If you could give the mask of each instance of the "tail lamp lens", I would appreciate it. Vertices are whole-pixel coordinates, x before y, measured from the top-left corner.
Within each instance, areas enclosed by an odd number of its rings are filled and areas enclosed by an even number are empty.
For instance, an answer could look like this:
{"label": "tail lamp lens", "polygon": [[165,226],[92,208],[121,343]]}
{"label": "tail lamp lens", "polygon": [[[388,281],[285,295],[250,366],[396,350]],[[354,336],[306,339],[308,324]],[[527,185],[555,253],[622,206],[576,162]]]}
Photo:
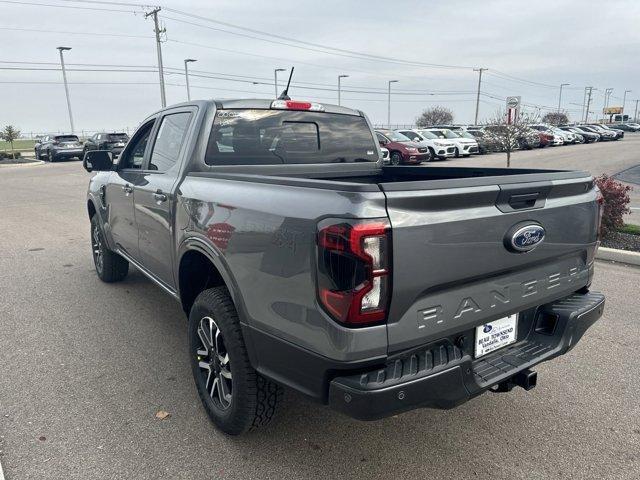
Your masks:
{"label": "tail lamp lens", "polygon": [[323,222],[320,226],[318,234],[318,297],[325,310],[337,321],[350,326],[361,326],[384,322],[386,318],[390,295],[390,226],[387,221],[355,223],[344,223]]}

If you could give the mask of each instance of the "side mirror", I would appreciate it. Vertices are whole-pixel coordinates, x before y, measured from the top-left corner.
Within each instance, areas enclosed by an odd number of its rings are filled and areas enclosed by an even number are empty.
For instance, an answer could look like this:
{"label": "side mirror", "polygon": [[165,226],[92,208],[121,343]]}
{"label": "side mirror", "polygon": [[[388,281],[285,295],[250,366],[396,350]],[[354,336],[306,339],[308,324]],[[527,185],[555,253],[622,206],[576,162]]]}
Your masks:
{"label": "side mirror", "polygon": [[114,164],[113,159],[112,152],[105,150],[93,150],[86,152],[83,161],[83,166],[88,172],[97,171],[108,171],[112,170]]}
{"label": "side mirror", "polygon": [[389,142],[386,140],[380,140],[379,143],[381,146],[384,146],[388,144]]}

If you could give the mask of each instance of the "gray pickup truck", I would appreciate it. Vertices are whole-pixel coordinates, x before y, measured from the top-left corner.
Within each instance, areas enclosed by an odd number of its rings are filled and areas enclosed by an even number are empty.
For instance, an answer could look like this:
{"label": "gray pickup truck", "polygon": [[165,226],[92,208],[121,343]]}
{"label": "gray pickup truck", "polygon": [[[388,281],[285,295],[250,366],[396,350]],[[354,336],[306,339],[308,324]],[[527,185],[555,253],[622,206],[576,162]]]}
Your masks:
{"label": "gray pickup truck", "polygon": [[590,291],[600,220],[599,193],[590,174],[578,171],[423,166],[384,167],[372,126],[364,113],[339,106],[287,100],[192,101],[167,108],[144,119],[115,164],[110,152],[98,150],[86,153],[84,168],[97,172],[90,181],[87,202],[94,262],[98,276],[107,283],[125,279],[130,263],[180,303],[188,317],[189,356],[196,386],[209,417],[224,433],[237,434],[270,422],[285,385],[356,419],[370,420],[421,407],[452,408],[484,392],[534,388],[537,378],[532,366],[568,352],[603,312],[604,295]]}

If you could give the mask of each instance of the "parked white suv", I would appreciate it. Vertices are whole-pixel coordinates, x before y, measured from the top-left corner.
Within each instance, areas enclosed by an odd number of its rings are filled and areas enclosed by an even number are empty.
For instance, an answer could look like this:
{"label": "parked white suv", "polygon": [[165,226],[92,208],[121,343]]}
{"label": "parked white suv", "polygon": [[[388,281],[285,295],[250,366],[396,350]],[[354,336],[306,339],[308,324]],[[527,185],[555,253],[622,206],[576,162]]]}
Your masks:
{"label": "parked white suv", "polygon": [[450,141],[455,145],[454,154],[455,157],[464,156],[462,157],[467,157],[473,154],[477,154],[479,151],[478,142],[474,140],[460,136],[454,131],[447,129],[429,129],[428,131],[442,139],[446,139]]}
{"label": "parked white suv", "polygon": [[419,143],[428,147],[431,154],[431,158],[443,160],[454,156],[456,146],[452,141],[439,139],[441,138],[427,130],[419,129],[414,129],[412,130],[398,130],[396,131],[406,136],[415,142]]}

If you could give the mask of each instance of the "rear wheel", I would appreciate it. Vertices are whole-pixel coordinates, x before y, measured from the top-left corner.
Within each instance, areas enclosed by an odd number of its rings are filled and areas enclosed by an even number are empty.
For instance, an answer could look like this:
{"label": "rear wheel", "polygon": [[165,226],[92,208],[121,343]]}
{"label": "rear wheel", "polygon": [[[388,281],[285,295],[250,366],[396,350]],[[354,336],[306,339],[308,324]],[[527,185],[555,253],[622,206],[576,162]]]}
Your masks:
{"label": "rear wheel", "polygon": [[189,348],[192,370],[197,389],[203,405],[212,422],[222,431],[231,435],[237,435],[268,424],[274,416],[282,394],[282,388],[258,374],[250,364],[236,309],[226,287],[217,287],[203,291],[197,296],[189,316]]}
{"label": "rear wheel", "polygon": [[402,158],[402,154],[401,156],[400,152],[395,151],[391,153],[391,164],[396,166],[401,164]]}
{"label": "rear wheel", "polygon": [[129,262],[114,252],[109,249],[105,241],[103,232],[98,219],[98,215],[95,213],[91,219],[91,237],[92,251],[96,272],[99,278],[103,281],[109,283],[120,281],[125,278],[128,272]]}
{"label": "rear wheel", "polygon": [[40,160],[41,158],[40,153],[38,149],[34,149],[35,156],[36,160]]}

